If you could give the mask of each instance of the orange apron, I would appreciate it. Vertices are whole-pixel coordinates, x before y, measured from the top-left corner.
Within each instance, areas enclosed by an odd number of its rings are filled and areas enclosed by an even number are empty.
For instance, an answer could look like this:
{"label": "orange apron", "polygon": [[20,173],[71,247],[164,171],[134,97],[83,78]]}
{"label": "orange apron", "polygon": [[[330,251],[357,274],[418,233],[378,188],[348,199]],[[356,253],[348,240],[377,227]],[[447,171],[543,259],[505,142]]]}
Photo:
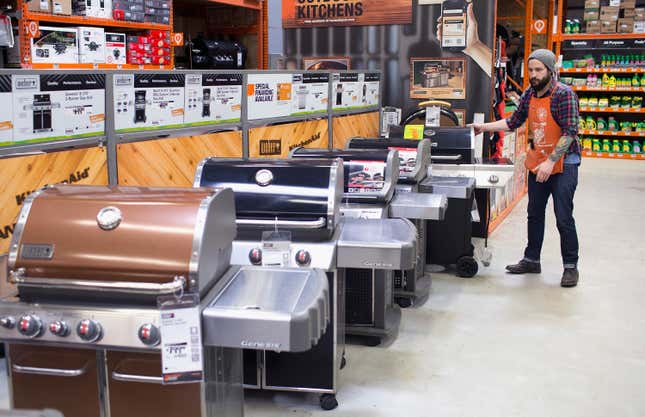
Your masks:
{"label": "orange apron", "polygon": [[[525,162],[525,167],[535,174],[536,167],[547,159],[553,152],[558,142],[562,135],[562,130],[553,117],[551,113],[551,95],[541,98],[531,97],[529,108],[528,121],[528,131],[529,137],[533,142],[533,147],[529,146]],[[560,158],[555,164],[553,169],[552,174],[562,173],[564,158]]]}

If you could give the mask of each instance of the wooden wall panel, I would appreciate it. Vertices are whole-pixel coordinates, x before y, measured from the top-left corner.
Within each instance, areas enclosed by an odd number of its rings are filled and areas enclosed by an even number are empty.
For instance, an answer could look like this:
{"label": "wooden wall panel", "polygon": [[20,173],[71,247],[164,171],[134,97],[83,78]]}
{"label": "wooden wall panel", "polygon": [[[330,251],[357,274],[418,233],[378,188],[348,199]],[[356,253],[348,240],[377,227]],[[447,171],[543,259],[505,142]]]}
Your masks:
{"label": "wooden wall panel", "polygon": [[327,119],[292,123],[249,129],[249,156],[252,158],[287,158],[289,151],[295,147],[302,146],[309,148],[328,148],[328,123]]}
{"label": "wooden wall panel", "polygon": [[377,138],[379,134],[379,112],[371,112],[355,115],[341,116],[333,118],[333,148],[338,149],[344,149],[348,140],[356,136]]}
{"label": "wooden wall panel", "polygon": [[201,160],[209,156],[242,158],[242,134],[238,131],[233,132],[222,132],[205,135],[166,139],[121,144],[117,146],[118,182],[121,185],[158,186],[192,186],[197,165]]}
{"label": "wooden wall panel", "polygon": [[[49,184],[65,183],[99,185],[108,185],[107,162],[105,148],[94,147],[90,148],[48,153],[44,154],[0,159],[0,254],[7,253],[13,231],[14,223],[25,199],[30,193]],[[52,212],[52,219],[55,220],[55,214]]]}

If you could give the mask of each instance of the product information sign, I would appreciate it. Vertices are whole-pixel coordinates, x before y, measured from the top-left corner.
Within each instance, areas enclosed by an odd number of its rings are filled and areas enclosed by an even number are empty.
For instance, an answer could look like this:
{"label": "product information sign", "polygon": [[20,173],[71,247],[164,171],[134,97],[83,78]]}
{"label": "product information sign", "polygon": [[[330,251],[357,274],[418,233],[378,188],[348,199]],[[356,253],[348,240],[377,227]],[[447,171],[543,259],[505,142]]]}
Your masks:
{"label": "product information sign", "polygon": [[8,116],[4,107],[13,107],[13,139],[6,142],[7,136],[3,135],[2,145],[17,143],[47,141],[103,135],[105,130],[105,76],[100,74],[52,74],[39,75],[35,74],[21,75],[12,75],[12,100],[3,101],[3,109],[0,113],[1,122]]}
{"label": "product information sign", "polygon": [[405,175],[411,172],[415,169],[416,165],[417,153],[418,153],[417,148],[397,147],[388,147],[389,150],[397,150],[399,157],[399,167],[400,175]]}
{"label": "product information sign", "polygon": [[248,119],[251,120],[290,116],[292,112],[292,92],[293,74],[288,73],[286,74],[249,74],[247,88]]}
{"label": "product information sign", "polygon": [[348,193],[358,193],[378,191],[384,187],[385,171],[385,164],[381,161],[371,161],[355,160],[350,162],[347,174],[346,184]]}
{"label": "product information sign", "polygon": [[376,73],[355,73],[349,72],[347,73],[338,73],[332,74],[332,105],[334,110],[343,110],[358,109],[377,106],[379,102],[380,92],[380,74]]}
{"label": "product information sign", "polygon": [[412,0],[343,0],[339,1],[319,0],[282,0],[282,7],[283,28],[327,26],[376,25],[391,25],[412,23]]}
{"label": "product information sign", "polygon": [[302,74],[294,74],[292,81],[292,100],[293,106],[291,115],[299,115],[326,112],[329,100],[328,93],[328,89],[329,73],[304,73]]}
{"label": "product information sign", "polygon": [[185,126],[238,122],[241,117],[242,82],[242,74],[218,74],[198,73],[186,75],[185,100],[184,108],[185,108],[184,122]]}
{"label": "product information sign", "polygon": [[114,120],[116,132],[128,132],[164,128],[181,127],[184,122],[185,88],[185,74],[158,73],[160,74],[114,74]]}
{"label": "product information sign", "polygon": [[11,75],[0,75],[0,102],[4,104],[0,108],[0,145],[7,144],[11,144],[13,141],[13,114],[12,91],[12,80]]}
{"label": "product information sign", "polygon": [[362,103],[366,106],[378,106],[379,102],[380,94],[380,73],[364,73],[364,82],[362,90]]}

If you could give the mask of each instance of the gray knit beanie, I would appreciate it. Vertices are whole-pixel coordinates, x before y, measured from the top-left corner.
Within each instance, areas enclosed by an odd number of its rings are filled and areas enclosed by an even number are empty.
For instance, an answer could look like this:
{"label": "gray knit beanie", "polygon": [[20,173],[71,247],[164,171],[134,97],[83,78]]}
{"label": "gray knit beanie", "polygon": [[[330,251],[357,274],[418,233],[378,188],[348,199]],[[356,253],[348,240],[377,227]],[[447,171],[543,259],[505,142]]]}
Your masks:
{"label": "gray knit beanie", "polygon": [[555,71],[556,56],[552,51],[545,49],[538,49],[531,53],[527,61],[533,60],[531,59],[536,59],[543,63],[550,72],[554,73]]}

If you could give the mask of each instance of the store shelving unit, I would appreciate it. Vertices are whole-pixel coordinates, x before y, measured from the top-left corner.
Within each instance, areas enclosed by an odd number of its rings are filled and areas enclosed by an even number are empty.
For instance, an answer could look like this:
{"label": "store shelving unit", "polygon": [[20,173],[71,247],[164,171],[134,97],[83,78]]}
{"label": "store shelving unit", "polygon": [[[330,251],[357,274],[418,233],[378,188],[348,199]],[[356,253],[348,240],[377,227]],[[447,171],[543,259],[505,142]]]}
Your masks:
{"label": "store shelving unit", "polygon": [[171,60],[169,65],[142,65],[120,64],[86,64],[78,63],[74,64],[68,63],[31,63],[31,39],[37,35],[41,23],[51,23],[69,26],[89,26],[117,28],[126,32],[150,30],[160,30],[167,31],[172,39],[173,17],[173,6],[170,2],[170,21],[168,25],[144,22],[135,22],[111,19],[72,15],[72,16],[43,13],[30,11],[26,0],[17,0],[18,7],[20,11],[18,24],[19,34],[21,66],[28,69],[126,69],[133,70],[146,69],[161,70],[174,68],[174,57],[173,48],[171,48]]}
{"label": "store shelving unit", "polygon": [[[593,74],[600,78],[605,74],[617,77],[645,77],[645,67],[638,64],[638,61],[631,61],[626,65],[598,65],[602,55],[624,55],[642,54],[642,48],[634,47],[636,41],[645,38],[645,34],[639,33],[586,33],[564,34],[565,19],[580,18],[585,2],[568,0],[559,0],[558,5],[558,22],[553,39],[553,47],[557,55],[562,55],[564,60],[593,56],[596,66],[567,68],[559,71],[563,77],[584,78]],[[641,122],[645,120],[645,108],[580,107],[581,118],[590,117],[595,118],[600,117],[613,116],[620,122]],[[584,97],[609,97],[614,95],[643,96],[645,92],[645,87],[641,86],[619,87],[589,87],[585,85],[572,86],[573,90]],[[645,132],[634,131],[630,132],[619,131],[580,129],[578,133],[581,138],[590,139],[641,141],[645,136]],[[638,160],[645,160],[645,154],[632,154],[584,151],[583,157]],[[636,0],[636,7],[645,7],[645,0]],[[603,1],[600,6],[604,6],[609,2]],[[580,41],[588,41],[582,46]]]}

